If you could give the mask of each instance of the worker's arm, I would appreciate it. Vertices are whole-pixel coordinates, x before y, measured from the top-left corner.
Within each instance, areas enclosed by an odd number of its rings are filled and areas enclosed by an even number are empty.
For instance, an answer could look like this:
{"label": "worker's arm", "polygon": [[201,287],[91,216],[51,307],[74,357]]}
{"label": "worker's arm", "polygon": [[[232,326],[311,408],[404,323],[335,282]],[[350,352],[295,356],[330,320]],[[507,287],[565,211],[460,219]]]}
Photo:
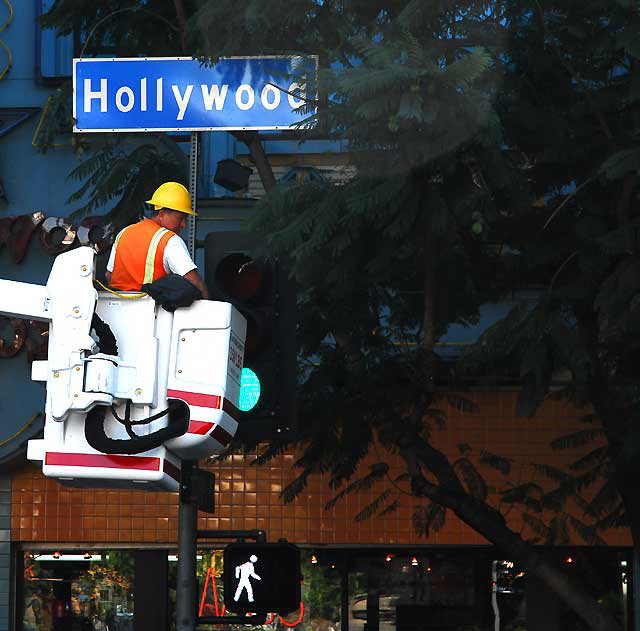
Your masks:
{"label": "worker's arm", "polygon": [[192,258],[184,242],[180,237],[176,235],[170,238],[166,244],[163,257],[163,262],[165,269],[171,273],[177,274],[190,281],[194,286],[200,290],[204,299],[208,299],[208,293],[206,287],[199,274],[195,263]]}
{"label": "worker's arm", "polygon": [[193,270],[183,275],[183,277],[188,280],[201,291],[202,295],[204,299],[208,299],[208,294],[207,289],[198,272],[197,269],[193,269]]}

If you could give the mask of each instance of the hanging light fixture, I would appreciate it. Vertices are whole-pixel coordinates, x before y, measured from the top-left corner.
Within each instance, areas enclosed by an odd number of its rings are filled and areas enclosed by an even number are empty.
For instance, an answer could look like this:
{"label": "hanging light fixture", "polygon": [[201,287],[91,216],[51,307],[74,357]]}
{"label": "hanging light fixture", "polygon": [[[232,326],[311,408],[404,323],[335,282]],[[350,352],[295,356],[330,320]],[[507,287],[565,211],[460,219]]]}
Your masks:
{"label": "hanging light fixture", "polygon": [[385,562],[391,562],[391,561],[393,557],[391,554],[387,554],[385,557]]}
{"label": "hanging light fixture", "polygon": [[60,559],[61,555],[62,554],[58,551],[57,551],[53,553],[52,557],[57,560],[58,559]]}
{"label": "hanging light fixture", "polygon": [[411,559],[411,565],[414,566],[418,566],[419,564],[417,557],[413,556]]}
{"label": "hanging light fixture", "polygon": [[84,559],[88,560],[92,558],[92,554],[90,552],[86,552],[84,555]]}
{"label": "hanging light fixture", "polygon": [[318,559],[317,559],[316,555],[311,555],[311,562],[312,564],[316,564],[318,563]]}

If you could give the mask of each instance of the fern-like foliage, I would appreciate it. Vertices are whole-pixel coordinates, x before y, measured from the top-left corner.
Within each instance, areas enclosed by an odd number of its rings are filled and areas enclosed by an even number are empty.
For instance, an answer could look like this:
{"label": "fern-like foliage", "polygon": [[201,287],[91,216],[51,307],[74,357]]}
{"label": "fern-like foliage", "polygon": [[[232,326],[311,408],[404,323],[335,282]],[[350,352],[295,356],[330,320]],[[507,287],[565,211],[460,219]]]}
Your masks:
{"label": "fern-like foliage", "polygon": [[512,459],[483,450],[482,450],[479,456],[479,461],[483,464],[492,468],[498,471],[504,475],[508,475],[511,470]]}
{"label": "fern-like foliage", "polygon": [[[371,465],[369,474],[355,480],[347,485],[329,501],[325,505],[325,510],[332,508],[340,499],[353,492],[368,490],[372,487],[374,483],[378,481],[388,473],[388,465],[384,462]],[[379,504],[387,498],[387,493],[382,500],[378,499],[375,507],[369,515],[376,511]]]}
{"label": "fern-like foliage", "polygon": [[483,478],[470,460],[466,458],[461,458],[453,463],[454,470],[459,474],[468,492],[475,498],[481,500],[486,500],[488,492],[486,483]]}
{"label": "fern-like foliage", "polygon": [[426,506],[420,506],[416,508],[412,516],[413,525],[417,534],[421,536],[428,537],[431,531],[438,532],[444,525],[446,517],[446,509],[435,503],[430,503]]}
{"label": "fern-like foliage", "polygon": [[604,434],[602,428],[592,428],[590,429],[582,430],[557,438],[550,443],[551,449],[558,450],[580,447],[591,444],[596,440],[602,438]]}
{"label": "fern-like foliage", "polygon": [[530,482],[511,487],[501,492],[500,501],[507,504],[520,504],[527,510],[531,510],[537,513],[542,512],[542,506],[541,499],[543,495],[543,491],[541,487],[534,483]]}
{"label": "fern-like foliage", "polygon": [[393,513],[397,511],[400,505],[400,499],[397,497],[378,513],[378,517],[382,517],[389,514]]}
{"label": "fern-like foliage", "polygon": [[381,510],[380,509],[389,498],[393,492],[391,489],[386,489],[381,493],[371,502],[355,515],[354,520],[358,522],[368,519],[377,513],[381,514],[385,513],[386,507]]}
{"label": "fern-like foliage", "polygon": [[535,538],[531,541],[537,541],[541,540],[545,541],[548,539],[550,532],[550,528],[540,519],[536,517],[526,513],[524,513],[522,518],[525,523],[532,529],[535,534]]}
{"label": "fern-like foliage", "polygon": [[139,218],[143,214],[146,202],[160,181],[187,180],[177,175],[185,165],[178,160],[175,153],[168,150],[160,143],[145,143],[137,145],[124,144],[124,139],[120,138],[116,144],[103,146],[96,149],[93,154],[72,171],[68,177],[82,184],[67,200],[69,204],[82,204],[74,210],[74,216],[81,217],[111,206],[110,217],[116,224],[125,225]]}

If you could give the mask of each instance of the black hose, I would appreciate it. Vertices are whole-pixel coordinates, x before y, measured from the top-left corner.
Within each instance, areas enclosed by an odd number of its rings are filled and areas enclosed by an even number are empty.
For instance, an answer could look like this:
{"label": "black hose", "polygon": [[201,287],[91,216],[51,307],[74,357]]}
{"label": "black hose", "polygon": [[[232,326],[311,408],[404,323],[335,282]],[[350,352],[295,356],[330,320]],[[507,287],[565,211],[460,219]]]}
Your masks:
{"label": "black hose", "polygon": [[[109,454],[137,454],[161,446],[165,441],[185,434],[188,428],[190,415],[188,407],[183,402],[173,401],[169,404],[169,408],[146,419],[134,421],[129,421],[131,401],[127,401],[126,420],[119,419],[114,409],[113,414],[116,419],[125,425],[130,439],[114,439],[107,436],[104,427],[104,423],[107,406],[97,406],[88,413],[85,422],[85,437],[89,445],[98,451]],[[118,356],[118,350],[116,338],[108,324],[103,321],[94,311],[91,326],[98,338],[98,345],[100,352],[109,355]],[[150,423],[168,413],[168,426],[145,436],[137,436],[130,426]]]}
{"label": "black hose", "polygon": [[183,435],[187,431],[190,417],[188,407],[183,402],[171,402],[169,408],[169,422],[167,426],[148,435],[125,439],[114,439],[107,436],[104,429],[105,414],[108,408],[104,406],[97,406],[88,413],[85,423],[85,437],[89,445],[98,451],[108,454],[137,454],[161,446],[165,441]]}
{"label": "black hose", "polygon": [[108,324],[106,323],[94,312],[92,319],[91,328],[95,331],[98,338],[98,345],[101,353],[116,356],[118,355],[118,350],[116,338]]}

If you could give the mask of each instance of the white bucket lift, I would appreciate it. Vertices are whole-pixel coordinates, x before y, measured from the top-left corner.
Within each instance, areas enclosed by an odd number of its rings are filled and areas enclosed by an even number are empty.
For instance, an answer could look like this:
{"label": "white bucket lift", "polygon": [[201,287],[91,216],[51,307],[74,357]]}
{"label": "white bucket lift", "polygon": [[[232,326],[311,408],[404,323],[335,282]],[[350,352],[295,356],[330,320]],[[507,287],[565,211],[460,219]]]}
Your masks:
{"label": "white bucket lift", "polygon": [[201,300],[171,313],[159,308],[149,296],[122,293],[123,299],[109,292],[98,292],[93,288],[94,252],[90,247],[81,247],[56,257],[46,286],[0,280],[0,314],[50,322],[48,361],[33,361],[32,379],[47,382],[44,439],[29,441],[27,458],[42,461],[44,474],[72,485],[178,491],[182,460],[194,460],[223,452],[237,431],[239,389],[246,332],[246,319],[229,303]]}

